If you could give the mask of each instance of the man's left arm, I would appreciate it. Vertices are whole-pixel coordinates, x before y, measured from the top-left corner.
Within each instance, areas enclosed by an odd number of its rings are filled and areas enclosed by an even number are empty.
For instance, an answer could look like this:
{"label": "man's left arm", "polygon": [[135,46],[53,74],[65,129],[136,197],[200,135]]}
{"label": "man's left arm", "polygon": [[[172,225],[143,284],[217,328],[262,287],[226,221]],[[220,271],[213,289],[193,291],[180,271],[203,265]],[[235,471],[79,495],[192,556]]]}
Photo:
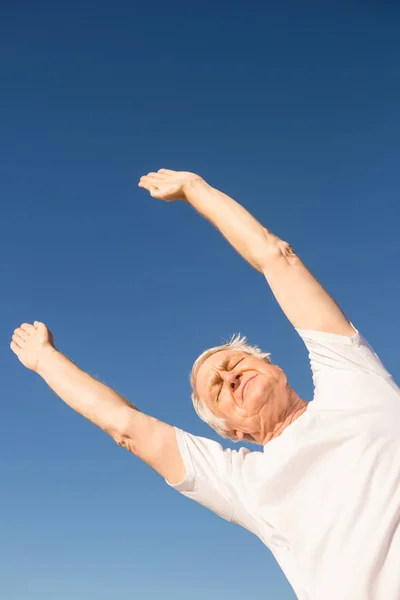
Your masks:
{"label": "man's left arm", "polygon": [[199,176],[193,173],[160,169],[141,178],[139,186],[148,190],[153,197],[166,201],[185,200],[214,225],[245,260],[256,269],[264,274],[274,295],[290,322],[298,329],[306,329],[349,336],[356,333],[338,305],[297,256],[289,244],[280,239],[263,226],[240,204],[222,192],[214,188]]}
{"label": "man's left arm", "polygon": [[217,227],[232,246],[255,268],[264,274],[274,295],[290,322],[297,328],[328,332],[348,336],[354,335],[355,331],[336,302],[307,268],[288,243],[280,239],[263,226],[242,206],[222,192],[210,186],[204,180],[198,179],[186,186],[186,200]]}

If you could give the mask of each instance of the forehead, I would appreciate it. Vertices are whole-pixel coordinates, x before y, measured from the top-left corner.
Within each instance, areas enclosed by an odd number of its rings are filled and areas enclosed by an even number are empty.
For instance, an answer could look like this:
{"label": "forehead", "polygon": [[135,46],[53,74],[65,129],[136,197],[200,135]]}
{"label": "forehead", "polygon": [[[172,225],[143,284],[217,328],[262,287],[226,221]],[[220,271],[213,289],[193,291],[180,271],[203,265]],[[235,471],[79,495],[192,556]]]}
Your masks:
{"label": "forehead", "polygon": [[196,386],[201,396],[203,390],[207,389],[207,385],[215,371],[220,365],[231,359],[239,358],[245,354],[243,351],[237,350],[231,350],[222,350],[215,353],[210,356],[201,364],[196,377]]}

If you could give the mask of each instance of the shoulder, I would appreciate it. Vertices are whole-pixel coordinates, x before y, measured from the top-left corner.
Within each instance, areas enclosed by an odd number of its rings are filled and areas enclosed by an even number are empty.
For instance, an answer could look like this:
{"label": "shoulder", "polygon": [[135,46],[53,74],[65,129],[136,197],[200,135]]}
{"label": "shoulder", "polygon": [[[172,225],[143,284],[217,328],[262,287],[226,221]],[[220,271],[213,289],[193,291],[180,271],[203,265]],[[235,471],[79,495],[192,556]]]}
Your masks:
{"label": "shoulder", "polygon": [[312,369],[314,374],[322,370],[326,370],[333,369],[337,371],[358,372],[363,372],[377,375],[386,378],[391,377],[375,351],[367,341],[352,324],[352,335],[340,335],[332,333],[300,329],[296,329],[308,349]]}

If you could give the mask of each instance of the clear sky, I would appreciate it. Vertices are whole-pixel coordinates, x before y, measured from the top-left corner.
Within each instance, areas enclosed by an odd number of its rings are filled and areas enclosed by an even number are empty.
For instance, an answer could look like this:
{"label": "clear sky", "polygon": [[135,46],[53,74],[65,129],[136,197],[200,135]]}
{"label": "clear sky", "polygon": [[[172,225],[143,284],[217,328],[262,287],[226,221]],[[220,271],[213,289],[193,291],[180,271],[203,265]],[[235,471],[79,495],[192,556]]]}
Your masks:
{"label": "clear sky", "polygon": [[400,10],[396,2],[288,1],[277,2],[109,1],[29,2],[3,2],[0,29],[1,110],[0,115],[1,372],[0,503],[0,597],[9,600],[111,600],[118,597],[173,600],[238,600],[249,596],[274,600],[291,600],[295,597],[267,549],[252,534],[231,525],[170,489],[159,476],[61,403],[37,376],[25,370],[8,348],[13,329],[24,321],[42,320],[53,330],[57,346],[87,371],[123,394],[142,410],[198,435],[217,437],[196,416],[190,402],[188,374],[197,353],[239,331],[273,355],[273,359],[287,370],[292,385],[306,400],[311,398],[312,386],[305,348],[281,313],[261,276],[247,266],[209,224],[182,203],[168,205],[153,199],[136,185],[141,175],[163,167],[196,172],[243,203],[270,229],[289,241],[342,306],[399,380],[399,272]]}

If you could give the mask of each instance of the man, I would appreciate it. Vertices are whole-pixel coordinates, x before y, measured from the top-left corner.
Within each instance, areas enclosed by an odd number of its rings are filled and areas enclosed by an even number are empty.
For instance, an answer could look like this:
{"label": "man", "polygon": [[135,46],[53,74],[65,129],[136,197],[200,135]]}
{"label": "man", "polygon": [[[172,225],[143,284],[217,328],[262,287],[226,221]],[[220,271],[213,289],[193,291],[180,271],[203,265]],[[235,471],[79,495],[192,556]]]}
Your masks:
{"label": "man", "polygon": [[36,371],[67,404],[110,434],[115,441],[149,464],[180,492],[213,510],[217,514],[254,532],[272,551],[300,600],[400,600],[400,396],[398,387],[369,346],[289,246],[258,223],[242,206],[212,187],[197,175],[163,169],[141,178],[139,186],[148,190],[153,197],[167,201],[185,200],[212,222],[233,246],[255,268],[265,276],[277,300],[309,350],[315,388],[314,400],[307,404],[290,387],[284,372],[259,350],[238,337],[227,344],[207,351],[196,361],[192,373],[193,401],[198,415],[223,436],[239,441],[247,440],[263,446],[263,451],[223,449],[217,442],[190,435],[139,411],[114,391],[90,377],[55,349],[52,336],[43,323],[25,324],[15,330],[11,347],[25,367]]}

